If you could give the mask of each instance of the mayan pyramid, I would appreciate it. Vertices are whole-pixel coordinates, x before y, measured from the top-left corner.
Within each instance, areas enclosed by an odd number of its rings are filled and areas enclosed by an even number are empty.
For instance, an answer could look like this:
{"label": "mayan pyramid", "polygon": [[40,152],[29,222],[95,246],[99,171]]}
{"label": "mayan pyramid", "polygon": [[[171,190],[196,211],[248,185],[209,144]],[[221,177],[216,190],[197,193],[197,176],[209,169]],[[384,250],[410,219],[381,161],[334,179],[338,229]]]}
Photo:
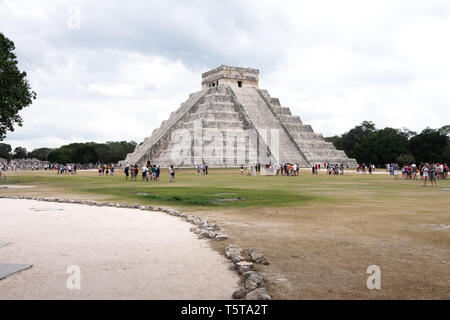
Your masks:
{"label": "mayan pyramid", "polygon": [[[233,67],[223,65],[202,74],[202,90],[191,94],[187,100],[163,122],[159,128],[155,129],[150,137],[145,138],[143,142],[137,145],[133,153],[128,154],[124,163],[141,165],[149,162],[165,167],[174,164],[178,167],[190,167],[204,163],[211,167],[236,167],[242,164],[258,162],[262,164],[296,163],[303,167],[309,167],[316,163],[342,163],[356,166],[355,160],[347,157],[344,151],[336,150],[332,143],[326,142],[320,133],[315,133],[310,125],[303,124],[299,116],[292,115],[288,107],[283,107],[278,99],[270,96],[267,90],[258,88],[259,70],[249,68]],[[250,142],[242,143],[233,142],[232,152],[225,148],[227,130],[249,130],[255,133],[257,142],[266,148],[253,154],[249,150]],[[214,154],[197,152],[206,149],[209,143],[215,143],[209,139],[202,139],[212,130],[223,133],[223,140],[215,141],[225,147]],[[179,139],[174,135],[178,132],[184,132],[184,136],[190,136],[188,154],[184,151],[179,151]],[[267,132],[277,132],[277,155],[270,149],[272,144],[271,135]],[[200,130],[195,132],[196,125]]]}

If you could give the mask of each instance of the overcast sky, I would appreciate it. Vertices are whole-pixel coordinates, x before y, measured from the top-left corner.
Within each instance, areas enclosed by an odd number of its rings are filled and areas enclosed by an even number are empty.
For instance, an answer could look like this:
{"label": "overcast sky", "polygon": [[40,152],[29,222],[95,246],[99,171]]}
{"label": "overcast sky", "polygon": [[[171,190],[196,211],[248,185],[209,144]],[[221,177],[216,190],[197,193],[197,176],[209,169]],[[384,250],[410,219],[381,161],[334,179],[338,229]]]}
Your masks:
{"label": "overcast sky", "polygon": [[7,136],[4,142],[31,150],[37,147],[54,147],[71,142],[133,140],[139,143],[186,100],[189,94],[201,89],[201,73],[223,64],[260,69],[260,87],[265,89],[315,130],[326,136],[343,133],[364,120],[371,120],[379,127],[406,127],[417,132],[428,126],[437,128],[449,123],[450,97],[450,0],[400,1],[335,1],[229,1],[113,1],[38,1],[0,0],[0,32],[15,42],[20,69],[26,71],[37,98],[31,106],[21,111],[24,123]]}

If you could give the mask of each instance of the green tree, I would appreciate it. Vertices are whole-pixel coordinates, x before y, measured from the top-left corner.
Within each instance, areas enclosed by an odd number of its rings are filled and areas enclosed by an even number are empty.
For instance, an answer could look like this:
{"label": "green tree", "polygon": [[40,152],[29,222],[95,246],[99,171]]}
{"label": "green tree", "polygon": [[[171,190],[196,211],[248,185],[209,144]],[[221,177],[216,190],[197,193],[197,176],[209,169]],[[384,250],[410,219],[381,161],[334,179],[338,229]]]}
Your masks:
{"label": "green tree", "polygon": [[97,143],[93,142],[81,143],[73,143],[51,150],[48,154],[48,161],[60,163],[79,163],[83,164],[100,162],[103,163],[115,163],[126,158],[127,153],[132,152],[136,146],[136,142],[125,142],[127,141],[113,142],[110,141],[105,143]]}
{"label": "green tree", "polygon": [[55,163],[65,164],[66,163],[71,163],[72,161],[71,155],[68,149],[64,148],[60,147],[62,148],[57,148],[50,151],[48,155],[48,161]]}
{"label": "green tree", "polygon": [[35,158],[42,161],[46,161],[48,160],[48,156],[49,152],[53,149],[47,148],[37,148],[32,151],[28,153],[28,157],[31,158]]}
{"label": "green tree", "polygon": [[13,42],[0,33],[0,141],[4,139],[7,131],[14,131],[14,124],[22,126],[22,119],[19,114],[19,111],[31,104],[33,99],[35,99],[36,94],[31,88],[26,78],[26,72],[19,71],[18,66],[18,62],[14,53],[15,47]]}
{"label": "green tree", "polygon": [[450,137],[450,125],[446,125],[442,127],[439,130],[439,132],[443,135],[447,135],[445,136]]}
{"label": "green tree", "polygon": [[410,154],[407,148],[408,140],[407,134],[400,130],[387,127],[364,137],[361,143],[356,144],[353,151],[354,156],[359,163],[371,163],[380,165],[395,162],[400,155],[405,154]]}
{"label": "green tree", "polygon": [[443,161],[443,150],[447,147],[448,143],[448,137],[440,132],[440,130],[436,129],[426,128],[419,134],[411,138],[408,143],[408,148],[418,163],[419,162],[434,162]]}
{"label": "green tree", "polygon": [[334,135],[336,136],[328,137],[324,137],[325,141],[333,143],[334,147],[338,150],[344,150],[344,142],[342,136],[338,135]]}
{"label": "green tree", "polygon": [[10,152],[11,154],[12,149],[11,145],[3,143],[0,143],[0,158],[6,159],[9,160],[11,156]]}
{"label": "green tree", "polygon": [[15,159],[18,159],[27,158],[27,152],[26,148],[22,147],[17,147],[14,149],[14,153],[13,155]]}
{"label": "green tree", "polygon": [[408,153],[409,154],[401,154],[401,155],[397,157],[396,162],[401,165],[410,165],[414,163],[415,161],[414,157],[412,154]]}
{"label": "green tree", "polygon": [[354,152],[354,148],[357,144],[362,142],[364,138],[371,135],[376,132],[375,124],[370,121],[363,121],[360,125],[356,126],[352,129],[346,133],[342,134],[342,148],[348,156],[352,158],[357,158]]}
{"label": "green tree", "polygon": [[450,142],[447,142],[447,146],[443,149],[442,155],[442,159],[441,160],[445,163],[449,164],[450,162]]}

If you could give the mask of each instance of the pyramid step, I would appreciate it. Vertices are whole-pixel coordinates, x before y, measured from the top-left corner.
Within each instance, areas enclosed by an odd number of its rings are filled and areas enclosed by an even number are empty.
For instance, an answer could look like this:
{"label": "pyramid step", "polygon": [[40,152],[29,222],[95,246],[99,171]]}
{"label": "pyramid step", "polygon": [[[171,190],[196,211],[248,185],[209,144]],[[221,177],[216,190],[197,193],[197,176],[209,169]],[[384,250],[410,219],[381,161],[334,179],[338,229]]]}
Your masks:
{"label": "pyramid step", "polygon": [[232,120],[239,121],[239,113],[235,111],[211,110],[204,111],[202,110],[203,111],[192,113],[190,116],[189,120],[202,120],[200,119],[209,120],[219,120],[217,121],[226,120]]}
{"label": "pyramid step", "polygon": [[[244,124],[242,121],[238,120],[216,120],[218,119],[212,120],[203,119],[199,120],[194,120],[200,122],[200,126],[203,128],[216,128],[231,129],[244,128]],[[194,121],[188,120],[190,121],[186,121],[183,125],[182,128],[187,129],[194,128]]]}
{"label": "pyramid step", "polygon": [[294,125],[298,124],[299,125],[303,125],[299,116],[287,115],[282,115],[278,117],[280,118],[280,119],[283,123],[284,124]]}
{"label": "pyramid step", "polygon": [[310,125],[298,124],[285,123],[285,126],[293,135],[298,132],[309,132],[313,133],[312,127]]}
{"label": "pyramid step", "polygon": [[280,116],[287,115],[292,115],[290,109],[287,107],[276,106],[272,106],[272,108],[276,114]]}

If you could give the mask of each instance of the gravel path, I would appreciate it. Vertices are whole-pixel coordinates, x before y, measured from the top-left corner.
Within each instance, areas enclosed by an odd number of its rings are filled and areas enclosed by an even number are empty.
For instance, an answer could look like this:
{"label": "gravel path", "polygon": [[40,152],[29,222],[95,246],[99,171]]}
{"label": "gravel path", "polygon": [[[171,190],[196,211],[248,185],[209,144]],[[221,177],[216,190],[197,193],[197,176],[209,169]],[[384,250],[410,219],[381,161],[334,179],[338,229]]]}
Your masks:
{"label": "gravel path", "polygon": [[[230,299],[233,291],[238,287],[239,276],[228,269],[226,258],[210,248],[207,240],[200,240],[189,230],[190,224],[164,213],[121,208],[95,207],[73,204],[57,203],[28,200],[0,199],[0,242],[12,242],[8,245],[0,248],[0,263],[26,263],[33,264],[32,268],[14,274],[0,281],[0,299]],[[67,272],[67,268],[72,265],[79,266],[81,289],[68,289],[66,282],[71,275]]]}

